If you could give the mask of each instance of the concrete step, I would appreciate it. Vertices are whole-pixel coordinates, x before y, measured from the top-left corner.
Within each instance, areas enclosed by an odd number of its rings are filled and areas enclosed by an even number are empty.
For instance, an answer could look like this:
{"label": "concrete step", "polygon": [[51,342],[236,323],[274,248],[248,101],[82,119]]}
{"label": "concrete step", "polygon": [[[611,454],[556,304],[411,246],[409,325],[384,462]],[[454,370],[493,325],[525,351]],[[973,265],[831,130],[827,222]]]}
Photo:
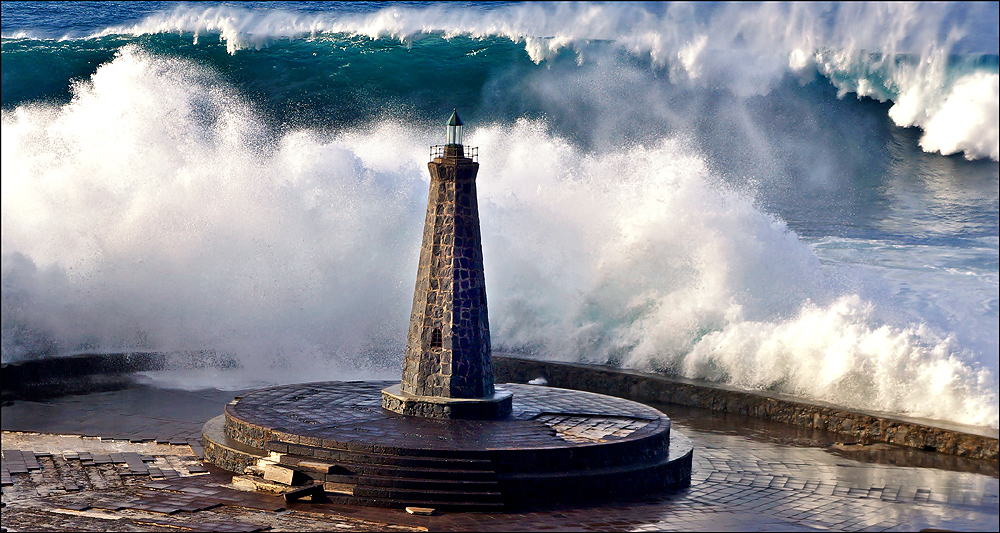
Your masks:
{"label": "concrete step", "polygon": [[373,487],[412,489],[461,491],[484,492],[498,490],[498,483],[494,480],[483,481],[479,480],[454,480],[411,478],[367,475],[328,475],[325,480],[334,483],[354,484]]}
{"label": "concrete step", "polygon": [[354,489],[354,496],[364,498],[373,498],[385,500],[403,500],[410,501],[421,500],[440,503],[504,503],[500,491],[478,492],[439,490],[409,489],[396,488],[375,487],[356,485]]}
{"label": "concrete step", "polygon": [[327,493],[326,497],[330,502],[345,505],[351,505],[402,509],[406,507],[416,507],[431,508],[437,511],[454,512],[502,512],[506,509],[503,503],[483,502],[449,502],[429,501],[424,499],[414,500],[390,499],[367,497],[361,497]]}
{"label": "concrete step", "polygon": [[368,464],[425,467],[434,468],[445,464],[450,467],[492,469],[492,464],[489,458],[482,454],[475,457],[439,457],[430,455],[424,456],[411,453],[406,455],[382,454],[358,451],[276,443],[272,442],[267,443],[264,448],[269,451],[285,454],[286,457],[319,462],[347,462],[359,464]]}
{"label": "concrete step", "polygon": [[491,470],[471,470],[436,468],[405,467],[388,465],[378,465],[341,462],[334,464],[334,468],[330,475],[308,470],[298,470],[304,475],[315,480],[330,481],[348,476],[374,476],[388,478],[433,480],[444,481],[472,481],[491,482],[496,480],[496,474]]}

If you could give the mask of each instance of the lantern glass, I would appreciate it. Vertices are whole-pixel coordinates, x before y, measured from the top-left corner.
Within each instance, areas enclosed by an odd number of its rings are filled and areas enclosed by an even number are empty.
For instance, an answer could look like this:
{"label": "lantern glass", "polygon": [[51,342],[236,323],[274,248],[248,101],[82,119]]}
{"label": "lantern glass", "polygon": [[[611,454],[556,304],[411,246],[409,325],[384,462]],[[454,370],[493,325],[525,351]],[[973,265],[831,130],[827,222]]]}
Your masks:
{"label": "lantern glass", "polygon": [[462,145],[462,134],[463,126],[459,125],[448,125],[446,132],[446,144],[451,145]]}
{"label": "lantern glass", "polygon": [[454,109],[452,114],[446,124],[446,145],[462,145],[462,128],[463,124],[457,113],[457,109]]}

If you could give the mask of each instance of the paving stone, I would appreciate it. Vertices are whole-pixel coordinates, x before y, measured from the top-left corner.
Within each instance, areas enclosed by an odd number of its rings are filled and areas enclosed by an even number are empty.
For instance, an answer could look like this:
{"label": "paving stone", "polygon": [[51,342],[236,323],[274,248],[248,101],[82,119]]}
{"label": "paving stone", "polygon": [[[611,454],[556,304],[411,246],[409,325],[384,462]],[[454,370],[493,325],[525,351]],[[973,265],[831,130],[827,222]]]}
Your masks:
{"label": "paving stone", "polygon": [[[288,508],[304,508],[373,519],[375,523],[399,523],[406,518],[432,521],[407,523],[437,531],[612,530],[657,531],[661,530],[798,531],[806,530],[915,531],[927,528],[958,531],[997,531],[997,478],[964,472],[852,462],[830,454],[826,449],[797,447],[755,441],[744,436],[706,433],[675,421],[674,426],[695,441],[695,485],[681,493],[651,496],[647,500],[507,514],[485,513],[451,513],[428,517],[410,517],[400,510],[351,508],[301,502],[287,504]],[[37,493],[18,492],[59,467],[79,473],[82,490],[72,493],[51,492],[46,501],[54,508],[57,502],[103,498],[124,500],[135,497],[128,487],[146,487],[148,483],[192,489],[227,490],[209,484],[220,483],[214,474],[175,478],[168,483],[126,478],[116,486],[98,489],[92,481],[118,474],[93,467],[84,468],[75,460],[53,463],[41,461],[41,473],[15,475],[16,486],[4,486],[4,503],[38,501]],[[266,508],[284,508],[285,504],[279,497],[227,491],[236,495],[225,499],[206,493],[171,492],[203,500],[177,498],[172,505],[181,512],[170,515],[148,515],[179,532],[183,517],[196,519],[208,529],[227,522],[216,512],[226,511],[228,520],[247,524],[246,529],[263,527],[252,518],[277,511],[235,506],[237,501]],[[811,482],[812,493],[770,483],[764,488],[725,481],[731,469],[760,478],[782,472],[797,481]],[[84,529],[86,519],[75,515],[48,513],[36,517],[70,530]],[[184,507],[217,500],[224,503],[206,510],[189,511]],[[26,511],[4,506],[4,527],[9,527],[9,520]],[[864,498],[844,497],[852,486],[864,489]],[[946,499],[942,502],[926,502],[939,491]],[[162,464],[185,468],[182,463],[162,460]],[[895,489],[897,502],[883,500]],[[72,477],[59,470],[60,484]],[[93,508],[101,513],[130,513]],[[19,444],[20,449],[41,449]],[[278,519],[294,515],[268,515]],[[918,493],[924,501],[913,502]]]}
{"label": "paving stone", "polygon": [[204,450],[201,444],[197,443],[189,443],[190,446],[199,460],[204,458]]}

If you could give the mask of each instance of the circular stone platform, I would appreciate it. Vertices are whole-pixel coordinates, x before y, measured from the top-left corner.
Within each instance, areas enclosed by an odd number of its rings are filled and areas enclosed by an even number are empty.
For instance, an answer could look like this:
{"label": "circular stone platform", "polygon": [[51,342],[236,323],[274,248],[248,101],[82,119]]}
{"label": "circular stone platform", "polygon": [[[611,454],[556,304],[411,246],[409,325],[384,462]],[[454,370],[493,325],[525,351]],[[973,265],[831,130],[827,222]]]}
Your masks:
{"label": "circular stone platform", "polygon": [[401,415],[382,408],[382,390],[394,382],[322,382],[269,388],[249,393],[227,405],[224,415],[210,421],[203,430],[205,458],[223,468],[239,473],[270,452],[281,453],[281,462],[318,482],[324,482],[328,497],[343,503],[391,507],[423,506],[454,510],[494,510],[556,502],[615,498],[686,486],[690,483],[692,446],[684,436],[670,433],[670,421],[663,413],[637,402],[592,393],[532,385],[504,384],[496,388],[513,393],[512,414],[498,420],[433,419]]}

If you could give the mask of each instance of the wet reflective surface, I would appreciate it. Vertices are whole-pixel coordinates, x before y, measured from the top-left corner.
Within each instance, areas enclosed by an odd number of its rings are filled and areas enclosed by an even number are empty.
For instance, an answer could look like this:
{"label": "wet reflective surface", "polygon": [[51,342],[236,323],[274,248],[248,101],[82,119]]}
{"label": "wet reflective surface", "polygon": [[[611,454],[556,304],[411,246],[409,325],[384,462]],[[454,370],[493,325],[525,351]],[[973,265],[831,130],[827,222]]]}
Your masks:
{"label": "wet reflective surface", "polygon": [[[995,464],[884,445],[862,446],[845,440],[843,436],[678,406],[658,406],[672,418],[675,427],[695,443],[692,486],[680,492],[588,507],[566,507],[519,513],[442,514],[418,518],[393,510],[326,507],[316,503],[313,511],[346,515],[391,524],[426,527],[441,531],[480,530],[502,531],[547,528],[562,530],[718,530],[741,531],[839,529],[876,531],[933,528],[956,530],[996,530],[999,524],[997,507],[998,481]],[[240,392],[215,390],[181,391],[138,385],[123,390],[59,398],[44,402],[16,402],[3,404],[2,429],[52,433],[197,440],[202,422],[220,413],[224,405]],[[4,486],[5,525],[13,502],[21,496]],[[29,449],[44,436],[21,437],[20,449]],[[283,529],[277,515],[268,522],[274,531]],[[40,511],[34,524],[45,524],[45,514]],[[84,522],[70,523],[82,529],[92,528]],[[5,433],[4,450],[13,437]],[[127,486],[103,491],[126,490]],[[240,520],[253,520],[249,513]]]}

